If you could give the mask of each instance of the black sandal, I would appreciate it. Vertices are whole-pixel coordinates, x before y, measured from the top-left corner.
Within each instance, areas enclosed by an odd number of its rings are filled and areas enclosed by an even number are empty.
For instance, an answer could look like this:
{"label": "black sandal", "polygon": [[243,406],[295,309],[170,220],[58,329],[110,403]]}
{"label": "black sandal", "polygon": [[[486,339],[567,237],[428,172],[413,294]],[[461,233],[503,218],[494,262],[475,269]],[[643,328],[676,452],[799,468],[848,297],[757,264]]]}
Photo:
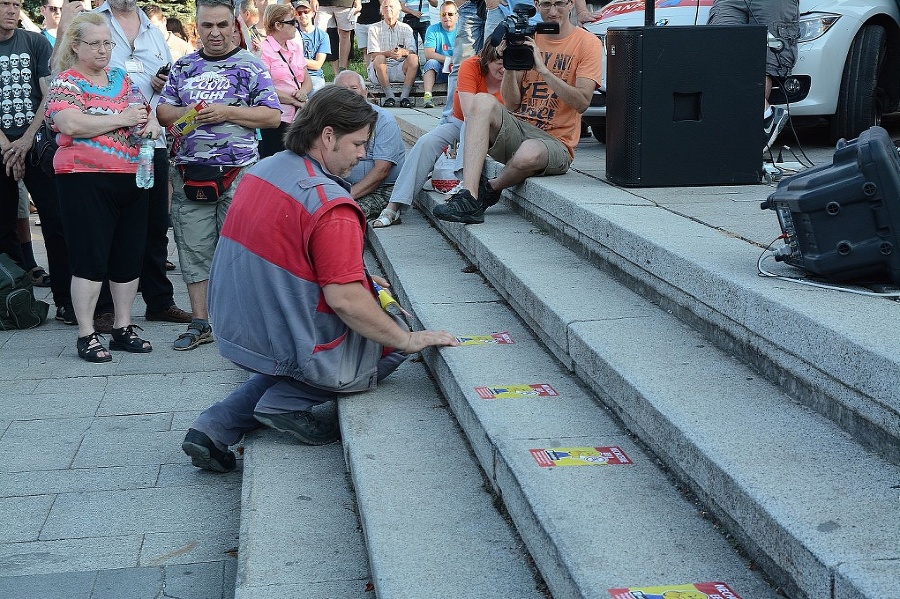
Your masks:
{"label": "black sandal", "polygon": [[110,349],[123,350],[134,353],[148,353],[152,351],[152,347],[149,342],[139,337],[133,330],[136,329],[143,331],[141,327],[133,324],[122,328],[113,328],[111,334],[112,340],[110,344]]}
{"label": "black sandal", "polygon": [[[102,363],[112,361],[112,356],[106,348],[100,342],[98,334],[95,332],[89,335],[77,338],[77,349],[79,357],[89,362],[96,363]],[[106,356],[101,356],[100,353],[106,353]]]}

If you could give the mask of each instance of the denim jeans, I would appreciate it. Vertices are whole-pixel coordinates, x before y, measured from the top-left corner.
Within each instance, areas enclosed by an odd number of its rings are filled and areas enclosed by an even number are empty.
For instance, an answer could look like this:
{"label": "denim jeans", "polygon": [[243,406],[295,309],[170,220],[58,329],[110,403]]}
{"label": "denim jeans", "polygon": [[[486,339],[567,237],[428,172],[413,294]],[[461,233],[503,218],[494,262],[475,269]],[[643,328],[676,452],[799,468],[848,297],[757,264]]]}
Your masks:
{"label": "denim jeans", "polygon": [[[460,64],[467,58],[480,52],[483,44],[485,32],[485,21],[478,16],[476,3],[470,0],[458,6],[458,20],[456,37],[454,41],[453,58],[453,69],[448,79],[447,100],[440,121],[441,125],[446,123],[452,114],[453,97],[456,87],[457,72]],[[497,10],[489,12],[500,12]]]}

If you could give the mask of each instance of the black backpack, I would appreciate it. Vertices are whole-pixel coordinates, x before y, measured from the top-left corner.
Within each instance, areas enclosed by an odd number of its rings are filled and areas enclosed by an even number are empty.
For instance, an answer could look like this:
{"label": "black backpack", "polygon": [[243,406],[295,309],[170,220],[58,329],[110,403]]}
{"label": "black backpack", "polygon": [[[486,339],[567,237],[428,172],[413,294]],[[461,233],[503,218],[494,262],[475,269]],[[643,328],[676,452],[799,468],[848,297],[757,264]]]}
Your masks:
{"label": "black backpack", "polygon": [[33,285],[30,277],[7,254],[0,254],[0,329],[4,330],[17,329],[27,329],[37,327],[46,319],[50,306],[45,302],[36,300],[33,293]]}

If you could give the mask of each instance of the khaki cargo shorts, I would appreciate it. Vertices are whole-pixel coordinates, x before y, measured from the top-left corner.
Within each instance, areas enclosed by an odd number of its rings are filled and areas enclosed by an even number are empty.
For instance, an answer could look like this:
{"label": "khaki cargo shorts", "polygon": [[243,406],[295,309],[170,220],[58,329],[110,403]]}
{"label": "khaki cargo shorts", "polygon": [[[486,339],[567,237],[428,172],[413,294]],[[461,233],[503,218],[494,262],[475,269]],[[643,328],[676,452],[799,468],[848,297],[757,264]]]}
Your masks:
{"label": "khaki cargo shorts", "polygon": [[252,165],[243,166],[229,188],[222,194],[216,202],[196,202],[188,200],[183,192],[183,180],[180,170],[177,166],[170,169],[170,177],[173,188],[171,218],[183,278],[186,283],[195,283],[208,280],[213,256],[224,221],[235,192],[244,174]]}
{"label": "khaki cargo shorts", "polygon": [[548,152],[548,165],[538,176],[558,175],[567,172],[571,163],[571,159],[567,147],[556,138],[542,130],[526,122],[519,120],[506,110],[502,110],[502,124],[493,144],[488,150],[488,154],[497,161],[505,164],[519,148],[524,140],[535,139],[544,143]]}

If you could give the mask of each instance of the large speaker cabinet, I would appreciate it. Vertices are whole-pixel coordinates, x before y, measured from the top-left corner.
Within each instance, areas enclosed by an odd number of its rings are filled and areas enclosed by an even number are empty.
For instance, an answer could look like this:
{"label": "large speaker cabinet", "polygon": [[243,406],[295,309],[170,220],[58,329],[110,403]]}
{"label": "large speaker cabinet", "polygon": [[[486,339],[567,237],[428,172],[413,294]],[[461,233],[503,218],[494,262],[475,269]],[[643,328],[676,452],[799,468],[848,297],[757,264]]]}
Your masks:
{"label": "large speaker cabinet", "polygon": [[760,25],[734,26],[664,26],[609,28],[606,39],[607,71],[606,177],[617,185],[636,187],[753,184],[760,181],[764,143],[763,122],[766,28]]}

